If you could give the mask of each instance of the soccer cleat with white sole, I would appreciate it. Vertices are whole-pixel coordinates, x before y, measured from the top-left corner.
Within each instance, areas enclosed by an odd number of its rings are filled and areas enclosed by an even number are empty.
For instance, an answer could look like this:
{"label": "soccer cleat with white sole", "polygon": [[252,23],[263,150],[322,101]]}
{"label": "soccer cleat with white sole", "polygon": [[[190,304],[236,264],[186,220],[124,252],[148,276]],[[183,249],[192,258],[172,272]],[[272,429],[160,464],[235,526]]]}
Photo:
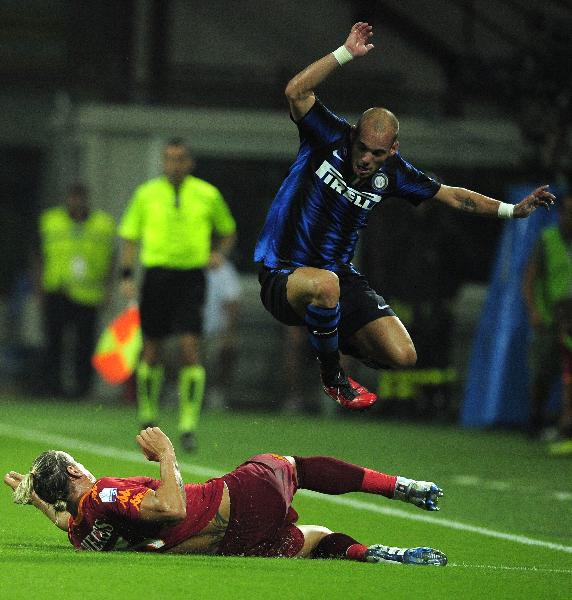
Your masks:
{"label": "soccer cleat with white sole", "polygon": [[394,494],[394,499],[398,499],[405,502],[413,504],[424,510],[431,511],[439,511],[438,502],[439,498],[443,496],[443,490],[433,482],[423,481],[418,481],[398,476]]}
{"label": "soccer cleat with white sole", "polygon": [[447,563],[447,558],[445,554],[438,550],[428,547],[404,548],[391,547],[378,544],[368,547],[365,553],[365,561],[372,563],[407,564],[411,565],[432,566],[445,566]]}

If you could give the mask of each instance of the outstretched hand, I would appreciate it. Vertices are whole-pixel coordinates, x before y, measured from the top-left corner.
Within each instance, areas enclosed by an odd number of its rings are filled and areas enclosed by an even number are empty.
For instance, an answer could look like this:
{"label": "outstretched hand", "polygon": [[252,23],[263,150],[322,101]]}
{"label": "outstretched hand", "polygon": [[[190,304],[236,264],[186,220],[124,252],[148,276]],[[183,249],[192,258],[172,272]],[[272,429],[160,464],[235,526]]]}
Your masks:
{"label": "outstretched hand", "polygon": [[349,36],[344,44],[354,57],[362,57],[375,47],[375,46],[367,41],[373,36],[373,27],[365,22],[357,22],[352,27]]}
{"label": "outstretched hand", "polygon": [[545,185],[538,188],[526,197],[514,207],[513,218],[526,218],[539,207],[542,206],[548,210],[555,202],[556,198],[552,193],[548,191],[548,185]]}
{"label": "outstretched hand", "polygon": [[4,480],[5,484],[9,486],[14,492],[23,478],[23,475],[15,471],[11,471],[4,476]]}
{"label": "outstretched hand", "polygon": [[149,461],[160,462],[163,457],[167,455],[175,456],[175,452],[170,439],[159,427],[148,427],[140,432],[135,438],[143,453]]}

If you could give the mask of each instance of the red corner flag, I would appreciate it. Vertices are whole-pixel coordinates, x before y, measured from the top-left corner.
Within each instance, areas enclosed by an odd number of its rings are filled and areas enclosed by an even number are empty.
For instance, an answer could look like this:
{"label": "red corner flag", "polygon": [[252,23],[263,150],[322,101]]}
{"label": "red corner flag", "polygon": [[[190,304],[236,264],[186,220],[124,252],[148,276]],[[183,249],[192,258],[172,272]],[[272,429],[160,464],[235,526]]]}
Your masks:
{"label": "red corner flag", "polygon": [[139,309],[136,304],[132,304],[119,314],[101,334],[92,358],[92,365],[105,381],[111,384],[119,384],[125,382],[131,375],[135,369],[142,346],[142,335],[140,325],[140,316]]}

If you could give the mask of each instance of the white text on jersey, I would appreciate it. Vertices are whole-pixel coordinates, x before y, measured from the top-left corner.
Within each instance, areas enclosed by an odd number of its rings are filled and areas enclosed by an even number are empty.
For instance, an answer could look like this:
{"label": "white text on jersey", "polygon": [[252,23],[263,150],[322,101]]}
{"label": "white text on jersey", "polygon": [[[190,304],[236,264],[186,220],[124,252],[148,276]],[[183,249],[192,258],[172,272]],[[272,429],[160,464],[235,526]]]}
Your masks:
{"label": "white text on jersey", "polygon": [[330,163],[324,161],[316,172],[317,176],[329,187],[343,196],[353,204],[365,210],[371,210],[381,200],[381,196],[376,194],[365,192],[359,192],[346,184],[340,172],[335,169]]}

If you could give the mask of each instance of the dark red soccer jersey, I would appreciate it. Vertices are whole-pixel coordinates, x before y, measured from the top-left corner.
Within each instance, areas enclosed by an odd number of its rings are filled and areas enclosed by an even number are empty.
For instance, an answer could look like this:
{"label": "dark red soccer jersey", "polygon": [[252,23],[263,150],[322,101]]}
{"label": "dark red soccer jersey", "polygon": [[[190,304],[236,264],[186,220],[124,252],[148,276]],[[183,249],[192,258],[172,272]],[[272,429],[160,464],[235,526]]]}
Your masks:
{"label": "dark red soccer jersey", "polygon": [[211,480],[203,484],[185,484],[187,502],[187,516],[183,521],[173,524],[145,521],[140,519],[140,506],[145,495],[161,486],[161,481],[146,477],[116,478],[105,477],[97,480],[91,489],[80,499],[77,517],[70,519],[68,526],[68,537],[75,548],[83,550],[102,551],[129,549],[144,551],[163,551],[176,545],[203,530],[216,513],[221,501],[223,490],[223,480],[219,478]]}

